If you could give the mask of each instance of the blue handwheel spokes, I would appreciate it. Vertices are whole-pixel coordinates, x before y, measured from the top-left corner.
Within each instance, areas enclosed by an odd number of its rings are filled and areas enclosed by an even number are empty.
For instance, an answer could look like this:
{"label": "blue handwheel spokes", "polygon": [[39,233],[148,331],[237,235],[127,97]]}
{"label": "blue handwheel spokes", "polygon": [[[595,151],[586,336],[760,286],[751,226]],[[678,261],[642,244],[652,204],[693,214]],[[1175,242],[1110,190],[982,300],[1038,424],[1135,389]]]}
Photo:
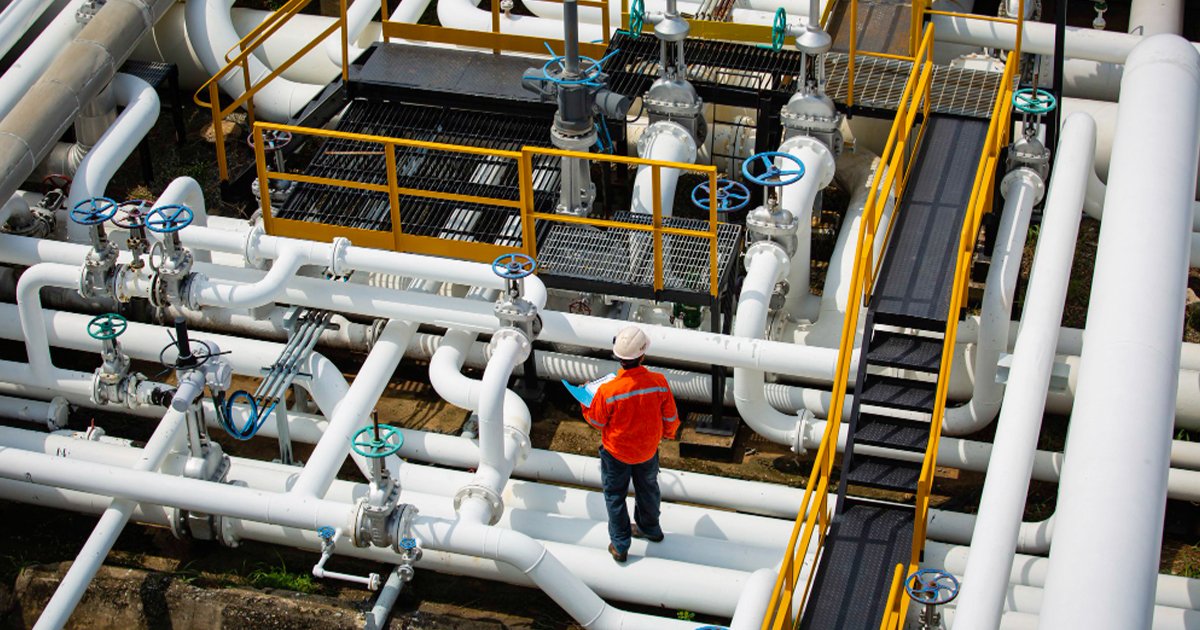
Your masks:
{"label": "blue handwheel spokes", "polygon": [[179,204],[171,204],[155,208],[146,218],[144,222],[147,229],[159,233],[174,233],[190,225],[194,217],[194,213],[189,207]]}
{"label": "blue handwheel spokes", "polygon": [[566,57],[556,55],[544,64],[542,69],[543,75],[542,80],[561,85],[580,85],[599,86],[598,80],[601,73],[602,63],[590,57],[579,56],[579,73],[578,78],[572,79],[563,78],[566,71]]}
{"label": "blue handwheel spokes", "polygon": [[773,22],[771,48],[777,51],[782,49],[787,35],[787,15],[784,7],[779,7],[775,13]]}
{"label": "blue handwheel spokes", "polygon": [[645,9],[644,0],[634,0],[630,8],[630,17],[629,28],[631,35],[638,37],[643,31],[645,16]]}
{"label": "blue handwheel spokes", "polygon": [[[376,426],[368,426],[361,429],[354,434],[351,443],[352,449],[360,455],[374,459],[385,457],[397,453],[403,444],[403,434],[395,427],[384,424]],[[376,438],[376,429],[378,429],[378,438]]]}
{"label": "blue handwheel spokes", "polygon": [[115,339],[124,333],[129,325],[125,317],[115,313],[106,313],[92,318],[87,325],[87,334],[94,339],[105,341]]}
{"label": "blue handwheel spokes", "polygon": [[329,526],[323,526],[316,529],[317,533],[320,538],[326,541],[332,540],[337,531],[334,528]]}
{"label": "blue handwheel spokes", "polygon": [[1057,102],[1053,94],[1046,90],[1031,88],[1023,88],[1013,92],[1012,103],[1015,108],[1023,113],[1039,115],[1048,113],[1056,108]]}
{"label": "blue handwheel spokes", "polygon": [[957,596],[959,589],[959,582],[953,575],[945,571],[936,569],[922,569],[908,576],[905,582],[905,589],[910,598],[921,604],[942,605],[951,601]]}
{"label": "blue handwheel spokes", "polygon": [[498,256],[492,263],[492,270],[499,277],[510,280],[517,280],[531,275],[537,268],[537,262],[530,256],[519,253],[511,253]]}
{"label": "blue handwheel spokes", "polygon": [[98,225],[110,219],[116,213],[118,206],[117,201],[104,197],[93,197],[80,202],[70,211],[70,218],[76,223],[89,226]]}
{"label": "blue handwheel spokes", "polygon": [[[725,179],[718,179],[716,194],[718,212],[729,212],[739,210],[745,207],[750,201],[749,189],[739,182]],[[691,197],[694,204],[699,208],[705,211],[709,210],[710,193],[709,182],[703,182],[693,188]]]}
{"label": "blue handwheel spokes", "polygon": [[[799,181],[804,175],[806,170],[803,162],[791,154],[782,152],[764,152],[750,156],[743,161],[742,171],[744,178],[751,183],[758,185],[772,187],[786,186]],[[795,168],[782,169],[775,165],[776,159],[794,163]],[[764,169],[761,174],[755,175],[750,172],[753,164],[758,164]]]}

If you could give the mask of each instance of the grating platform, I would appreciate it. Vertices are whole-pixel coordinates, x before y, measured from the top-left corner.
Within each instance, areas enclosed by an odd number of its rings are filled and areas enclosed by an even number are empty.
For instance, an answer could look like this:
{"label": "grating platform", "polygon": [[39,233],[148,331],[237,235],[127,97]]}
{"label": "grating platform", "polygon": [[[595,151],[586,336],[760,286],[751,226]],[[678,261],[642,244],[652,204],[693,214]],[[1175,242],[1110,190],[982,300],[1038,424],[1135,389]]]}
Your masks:
{"label": "grating platform", "polygon": [[[359,100],[350,103],[337,125],[338,131],[518,151],[523,145],[548,146],[547,123],[540,117],[499,116],[493,113],[402,103]],[[395,150],[398,187],[515,200],[520,197],[517,161],[482,155],[466,155],[400,147]],[[406,234],[520,246],[520,221],[517,209],[400,195],[401,227]],[[372,230],[392,229],[386,193],[299,183],[275,217]],[[380,145],[340,139],[330,139],[317,144],[304,175],[376,184],[387,184],[385,157]],[[548,159],[534,166],[535,205],[541,210],[552,210],[557,199],[559,162]]]}
{"label": "grating platform", "polygon": [[[684,55],[687,62],[688,79],[706,102],[727,105],[757,107],[762,97],[767,96],[781,107],[795,90],[795,78],[800,71],[801,53],[788,49],[777,51],[748,44],[691,38],[684,41]],[[634,37],[620,30],[612,39],[608,49],[610,56],[603,69],[609,76],[608,88],[631,97],[641,96],[658,76],[660,65],[658,40],[649,34]]]}
{"label": "grating platform", "polygon": [[[548,287],[611,293],[630,296],[692,302],[709,297],[709,252],[707,239],[667,234],[663,236],[663,258],[664,278],[662,295],[654,295],[654,260],[653,237],[648,233],[631,229],[612,228],[604,229],[567,223],[549,222],[538,227],[538,249],[539,275]],[[734,263],[741,244],[741,226],[721,222],[718,227],[718,289],[723,293],[732,281]],[[663,221],[664,226],[694,230],[707,230],[707,221],[667,216]],[[611,220],[629,223],[650,224],[650,216],[620,211]]]}
{"label": "grating platform", "polygon": [[988,121],[932,115],[927,123],[925,135],[914,161],[909,183],[895,212],[897,216],[870,303],[878,322],[899,324],[927,322],[944,323],[948,314],[951,289],[963,218],[966,213],[978,161],[989,125]]}
{"label": "grating platform", "polygon": [[[907,0],[858,0],[857,19],[856,48],[861,51],[875,52],[906,56],[910,54],[910,28],[912,16],[911,2]],[[833,38],[833,52],[848,52],[850,39],[850,0],[838,1],[830,17],[829,30]]]}
{"label": "grating platform", "polygon": [[[1001,78],[1000,73],[934,65],[930,91],[930,112],[989,120]],[[857,55],[855,64],[854,97],[856,107],[895,112],[898,107],[911,71],[912,62]],[[834,101],[843,104],[847,101],[848,54],[831,52],[824,56],[827,92]]]}

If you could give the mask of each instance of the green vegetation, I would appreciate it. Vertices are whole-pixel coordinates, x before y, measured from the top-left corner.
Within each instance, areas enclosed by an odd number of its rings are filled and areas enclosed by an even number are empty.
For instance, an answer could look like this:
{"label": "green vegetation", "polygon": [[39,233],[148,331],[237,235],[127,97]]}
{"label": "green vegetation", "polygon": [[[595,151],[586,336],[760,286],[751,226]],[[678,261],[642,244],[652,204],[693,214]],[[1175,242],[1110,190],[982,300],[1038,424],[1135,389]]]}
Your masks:
{"label": "green vegetation", "polygon": [[289,590],[309,594],[316,592],[320,588],[309,573],[294,573],[289,571],[285,562],[280,556],[278,566],[269,566],[261,565],[249,574],[246,579],[249,584],[257,588],[269,588]]}

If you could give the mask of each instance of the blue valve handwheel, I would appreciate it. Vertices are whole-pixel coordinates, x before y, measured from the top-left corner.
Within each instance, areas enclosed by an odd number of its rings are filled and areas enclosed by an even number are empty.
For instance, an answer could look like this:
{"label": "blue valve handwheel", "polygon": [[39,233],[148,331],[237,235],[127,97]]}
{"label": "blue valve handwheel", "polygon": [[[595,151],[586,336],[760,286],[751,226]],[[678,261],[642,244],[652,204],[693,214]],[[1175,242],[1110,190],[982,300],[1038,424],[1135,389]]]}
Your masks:
{"label": "blue valve handwheel", "polygon": [[322,526],[316,530],[319,537],[324,540],[328,541],[332,540],[336,532],[335,528],[328,526]]}
{"label": "blue valve handwheel", "polygon": [[579,56],[579,76],[575,79],[568,79],[562,78],[566,71],[566,57],[556,55],[544,64],[542,70],[543,75],[542,80],[552,83],[569,86],[576,85],[599,85],[598,80],[602,66],[602,62],[586,56]]}
{"label": "blue valve handwheel", "polygon": [[1056,108],[1057,102],[1053,94],[1045,90],[1032,88],[1022,88],[1014,92],[1012,98],[1012,104],[1018,110],[1024,113],[1039,115],[1048,113]]}
{"label": "blue valve handwheel", "polygon": [[771,48],[777,51],[782,49],[787,35],[787,15],[784,7],[779,7],[775,13],[773,22]]}
{"label": "blue valve handwheel", "polygon": [[129,230],[141,228],[145,226],[145,220],[153,206],[150,201],[138,199],[132,199],[119,203],[117,211],[110,221],[117,226]]}
{"label": "blue valve handwheel", "polygon": [[937,569],[922,569],[911,574],[905,581],[905,588],[909,597],[918,603],[922,604],[943,605],[955,599],[959,590],[959,582],[953,575],[945,571]]}
{"label": "blue valve handwheel", "polygon": [[194,213],[189,207],[179,204],[171,204],[155,208],[146,218],[144,222],[147,229],[157,233],[174,233],[190,225],[194,217]]}
{"label": "blue valve handwheel", "polygon": [[405,537],[400,539],[399,544],[400,548],[407,550],[410,550],[416,548],[417,544],[415,539],[410,537]]}
{"label": "blue valve handwheel", "polygon": [[91,338],[103,341],[114,339],[120,336],[127,330],[128,323],[125,317],[115,313],[106,313],[94,317],[90,320],[87,326],[87,333]]}
{"label": "blue valve handwheel", "polygon": [[[742,166],[742,172],[744,177],[748,182],[763,186],[776,187],[789,185],[798,181],[805,175],[805,167],[802,161],[788,153],[780,152],[763,152],[751,156],[745,159]],[[776,166],[774,161],[778,158],[786,162],[793,162],[796,168],[782,169]],[[764,172],[757,176],[752,174],[750,168],[754,163],[763,166]]]}
{"label": "blue valve handwheel", "polygon": [[498,256],[492,263],[492,270],[499,277],[510,280],[517,280],[531,275],[537,268],[537,262],[530,256],[519,253],[511,253]]}
{"label": "blue valve handwheel", "polygon": [[367,426],[356,432],[352,439],[351,444],[353,450],[360,455],[373,459],[385,457],[397,453],[403,444],[403,434],[395,427],[384,424],[378,425],[379,438],[375,439],[375,426]]}
{"label": "blue valve handwheel", "polygon": [[117,201],[104,197],[93,197],[80,202],[71,210],[70,215],[71,220],[78,224],[91,226],[101,224],[113,217],[118,207]]}
{"label": "blue valve handwheel", "polygon": [[[750,202],[750,193],[748,188],[739,182],[726,179],[718,179],[716,194],[718,212],[731,212],[744,208]],[[706,181],[694,187],[691,196],[693,203],[702,210],[708,211],[711,197],[709,183]]]}
{"label": "blue valve handwheel", "polygon": [[643,31],[645,16],[645,9],[644,0],[633,0],[630,8],[629,29],[631,34],[636,37],[640,35]]}

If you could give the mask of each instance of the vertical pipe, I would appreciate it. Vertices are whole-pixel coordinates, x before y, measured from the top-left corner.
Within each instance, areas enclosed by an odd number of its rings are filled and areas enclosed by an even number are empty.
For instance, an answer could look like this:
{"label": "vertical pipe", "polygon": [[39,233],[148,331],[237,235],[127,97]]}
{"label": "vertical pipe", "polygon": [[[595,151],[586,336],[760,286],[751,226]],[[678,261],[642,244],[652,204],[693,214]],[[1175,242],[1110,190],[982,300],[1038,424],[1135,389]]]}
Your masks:
{"label": "vertical pipe", "polygon": [[564,33],[564,46],[565,68],[567,74],[577,74],[579,70],[579,59],[578,6],[576,0],[564,0],[564,13],[563,17]]}
{"label": "vertical pipe", "polygon": [[[1155,35],[1138,44],[1128,57],[1122,84],[1118,126],[1098,248],[1076,399],[1069,428],[1040,628],[1128,629],[1150,627],[1161,546],[1171,441],[1175,416],[1185,293],[1198,148],[1197,126],[1200,121],[1200,54],[1184,39],[1171,35]],[[1129,413],[1137,414],[1137,431],[1127,431]]]}
{"label": "vertical pipe", "polygon": [[1057,148],[1057,140],[1059,127],[1061,123],[1061,111],[1063,95],[1063,78],[1065,57],[1067,0],[1058,0],[1057,4],[1054,43],[1054,65],[1052,91],[1059,105],[1051,112],[1046,131],[1046,147],[1052,151],[1052,158]]}

